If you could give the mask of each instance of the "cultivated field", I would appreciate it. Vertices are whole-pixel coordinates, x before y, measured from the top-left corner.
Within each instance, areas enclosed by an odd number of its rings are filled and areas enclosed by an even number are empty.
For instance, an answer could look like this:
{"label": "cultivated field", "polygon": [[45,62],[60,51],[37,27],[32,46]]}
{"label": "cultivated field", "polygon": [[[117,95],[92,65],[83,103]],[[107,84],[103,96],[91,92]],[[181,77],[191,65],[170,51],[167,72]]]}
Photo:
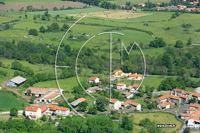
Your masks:
{"label": "cultivated field", "polygon": [[88,17],[101,17],[105,18],[118,19],[125,19],[132,18],[136,18],[148,15],[152,15],[149,13],[136,13],[129,11],[105,11],[101,12],[94,12],[88,13],[74,14],[68,15],[71,16],[81,17],[85,15]]}
{"label": "cultivated field", "polygon": [[78,2],[40,2],[36,3],[19,3],[4,5],[0,5],[0,10],[4,10],[4,11],[12,9],[16,10],[20,10],[23,6],[25,10],[27,6],[31,5],[34,7],[32,8],[44,9],[48,8],[49,9],[53,9],[53,7],[57,7],[59,9],[64,6],[66,9],[68,6],[78,8],[84,8],[82,7],[86,5],[86,4]]}
{"label": "cultivated field", "polygon": [[24,99],[21,97],[16,97],[14,96],[10,93],[5,92],[1,92],[0,95],[0,110],[5,111],[7,111],[14,107],[19,109],[23,109],[22,103],[24,103],[28,104],[28,102]]}
{"label": "cultivated field", "polygon": [[141,119],[142,120],[146,118],[149,118],[151,122],[152,121],[155,121],[156,124],[176,124],[176,127],[174,128],[162,128],[162,131],[168,132],[172,132],[175,131],[182,126],[182,123],[175,118],[177,116],[171,115],[173,114],[158,112],[160,113],[129,113],[130,117],[132,114],[134,117],[134,119],[133,119],[135,123],[139,123]]}

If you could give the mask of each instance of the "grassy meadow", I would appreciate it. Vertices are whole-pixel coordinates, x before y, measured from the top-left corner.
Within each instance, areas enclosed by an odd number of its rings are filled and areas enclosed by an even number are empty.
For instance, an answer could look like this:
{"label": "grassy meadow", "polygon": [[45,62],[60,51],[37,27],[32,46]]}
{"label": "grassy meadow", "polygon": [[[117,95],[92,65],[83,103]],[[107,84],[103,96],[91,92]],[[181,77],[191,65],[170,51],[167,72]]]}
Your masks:
{"label": "grassy meadow", "polygon": [[[131,2],[131,4],[136,4],[148,2],[147,0],[111,0],[108,2],[115,3],[121,5],[125,5],[127,1],[128,2]],[[162,3],[160,2],[168,3],[171,1],[169,0],[150,0],[150,2],[155,3]]]}
{"label": "grassy meadow", "polygon": [[174,128],[161,128],[163,132],[171,132],[175,131],[182,126],[182,122],[176,119],[176,116],[168,113],[159,112],[157,113],[129,113],[129,116],[133,115],[134,116],[133,120],[135,124],[136,123],[139,124],[140,120],[144,120],[142,119],[149,118],[150,120],[151,121],[155,121],[156,124],[176,124],[176,127]]}
{"label": "grassy meadow", "polygon": [[22,103],[28,104],[28,102],[24,99],[21,97],[16,97],[14,96],[10,93],[5,92],[1,92],[0,95],[0,110],[3,111],[7,111],[14,107],[18,109],[23,109],[24,107],[23,108]]}

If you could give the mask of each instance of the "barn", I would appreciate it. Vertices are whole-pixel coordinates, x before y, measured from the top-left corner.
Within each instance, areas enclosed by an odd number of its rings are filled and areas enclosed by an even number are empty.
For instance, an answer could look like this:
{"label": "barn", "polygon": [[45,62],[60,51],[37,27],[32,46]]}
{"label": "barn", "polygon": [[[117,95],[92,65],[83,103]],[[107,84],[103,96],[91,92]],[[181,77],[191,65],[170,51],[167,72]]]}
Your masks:
{"label": "barn", "polygon": [[14,78],[9,81],[6,82],[7,87],[8,86],[17,87],[24,84],[26,80],[27,79],[20,76],[18,76]]}

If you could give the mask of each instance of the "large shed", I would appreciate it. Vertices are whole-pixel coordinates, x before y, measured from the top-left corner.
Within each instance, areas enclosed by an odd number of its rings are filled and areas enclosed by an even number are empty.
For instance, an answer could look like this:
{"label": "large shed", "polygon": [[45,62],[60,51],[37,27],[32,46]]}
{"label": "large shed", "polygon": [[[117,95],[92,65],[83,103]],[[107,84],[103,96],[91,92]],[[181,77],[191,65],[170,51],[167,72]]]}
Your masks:
{"label": "large shed", "polygon": [[17,87],[24,84],[26,80],[27,79],[20,76],[18,76],[14,78],[9,81],[6,82],[7,87],[8,86]]}

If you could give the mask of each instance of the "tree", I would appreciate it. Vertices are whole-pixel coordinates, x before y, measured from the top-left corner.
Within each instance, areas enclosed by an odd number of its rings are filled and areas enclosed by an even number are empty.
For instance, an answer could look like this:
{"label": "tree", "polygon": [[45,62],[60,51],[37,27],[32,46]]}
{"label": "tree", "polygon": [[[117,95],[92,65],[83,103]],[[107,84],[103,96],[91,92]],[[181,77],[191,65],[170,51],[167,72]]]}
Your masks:
{"label": "tree", "polygon": [[8,22],[5,26],[4,30],[5,28],[5,30],[10,29],[11,26],[10,26]]}
{"label": "tree", "polygon": [[82,111],[86,111],[87,105],[88,107],[88,103],[89,102],[85,101],[81,103],[80,103],[78,107],[79,110]]}
{"label": "tree", "polygon": [[35,14],[33,17],[33,20],[36,20],[37,18],[37,16]]}
{"label": "tree", "polygon": [[172,19],[177,17],[176,16],[175,14],[174,14],[173,13],[171,17]]}
{"label": "tree", "polygon": [[196,98],[193,98],[189,100],[189,103],[196,103]]}
{"label": "tree", "polygon": [[30,96],[31,94],[31,90],[29,88],[27,91],[27,95]]}
{"label": "tree", "polygon": [[183,46],[183,42],[180,40],[176,41],[176,44],[173,46],[176,48],[182,48]]}
{"label": "tree", "polygon": [[29,31],[29,35],[38,36],[38,31],[35,29],[30,29]]}
{"label": "tree", "polygon": [[53,23],[51,26],[53,31],[59,31],[59,27],[58,23]]}
{"label": "tree", "polygon": [[41,119],[44,123],[47,119],[46,115],[43,115],[41,118]]}
{"label": "tree", "polygon": [[46,12],[43,14],[46,16],[48,16],[48,9],[46,7]]}
{"label": "tree", "polygon": [[25,16],[26,20],[28,17],[26,13]]}
{"label": "tree", "polygon": [[192,44],[192,41],[190,37],[186,45],[189,46]]}
{"label": "tree", "polygon": [[124,130],[132,131],[133,129],[133,124],[132,120],[127,117],[128,116],[123,116],[122,119],[121,129],[122,128],[126,129]]}
{"label": "tree", "polygon": [[12,42],[12,44],[15,44],[15,39],[13,39]]}
{"label": "tree", "polygon": [[52,122],[52,120],[51,115],[48,120],[48,122]]}
{"label": "tree", "polygon": [[33,104],[34,102],[35,96],[33,94],[30,99],[30,103]]}
{"label": "tree", "polygon": [[42,25],[39,30],[39,32],[44,33],[45,33],[45,29]]}
{"label": "tree", "polygon": [[94,114],[92,115],[97,114],[98,110],[96,105],[94,105],[90,107],[88,111],[88,114]]}
{"label": "tree", "polygon": [[17,117],[18,115],[18,109],[14,108],[13,107],[10,111],[10,116],[12,116]]}
{"label": "tree", "polygon": [[20,62],[16,61],[13,61],[11,65],[11,67],[12,69],[21,71],[23,66]]}
{"label": "tree", "polygon": [[103,96],[98,96],[96,100],[97,107],[99,111],[105,111],[105,105],[106,107],[109,103],[109,101]]}
{"label": "tree", "polygon": [[64,29],[68,29],[70,27],[66,24],[65,25],[64,23],[62,28]]}

